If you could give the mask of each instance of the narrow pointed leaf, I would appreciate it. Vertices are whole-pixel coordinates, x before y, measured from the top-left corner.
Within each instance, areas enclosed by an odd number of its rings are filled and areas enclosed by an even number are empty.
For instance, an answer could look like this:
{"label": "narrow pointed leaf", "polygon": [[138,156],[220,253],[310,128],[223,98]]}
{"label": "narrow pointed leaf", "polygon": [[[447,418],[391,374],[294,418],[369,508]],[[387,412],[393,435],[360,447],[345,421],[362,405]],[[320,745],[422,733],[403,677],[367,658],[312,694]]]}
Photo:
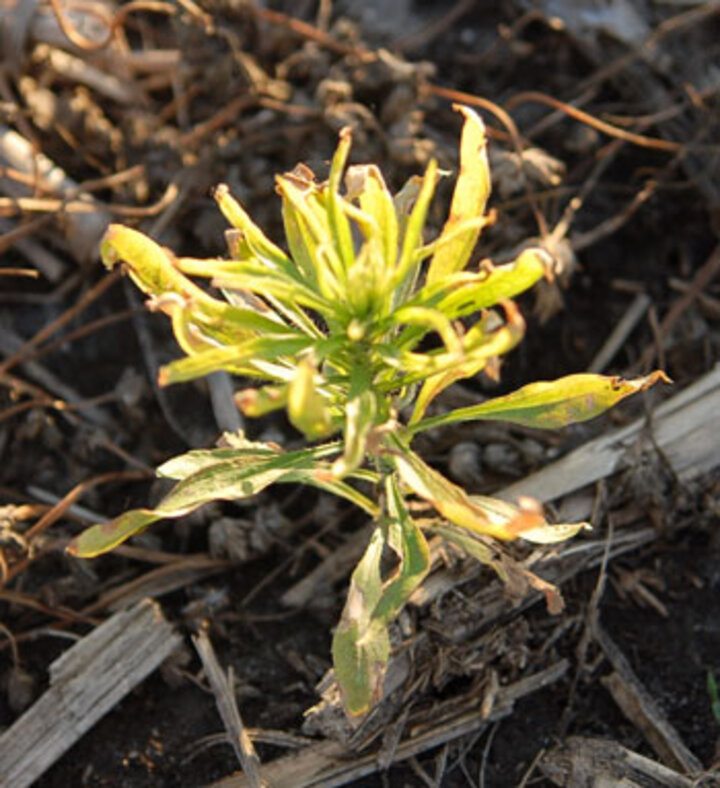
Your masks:
{"label": "narrow pointed leaf", "polygon": [[496,499],[479,496],[470,496],[460,487],[452,483],[441,474],[427,465],[397,438],[391,438],[390,442],[396,450],[392,454],[392,459],[402,481],[417,495],[429,503],[450,522],[474,532],[503,540],[513,540],[530,534],[537,541],[549,542],[564,539],[585,527],[583,523],[572,526],[576,529],[573,533],[564,525],[559,532],[553,532],[545,519],[540,506],[528,500],[517,506]]}
{"label": "narrow pointed leaf", "polygon": [[213,278],[212,284],[217,287],[238,290],[247,290],[262,296],[271,296],[279,299],[283,304],[292,308],[301,305],[317,311],[323,314],[333,314],[336,310],[335,305],[320,294],[314,291],[303,282],[297,282],[291,277],[274,272],[265,271],[259,263],[245,262],[238,265],[232,272],[226,271]]}
{"label": "narrow pointed leaf", "polygon": [[214,191],[214,197],[228,222],[243,233],[244,241],[257,256],[266,261],[274,264],[280,268],[287,271],[292,268],[292,263],[285,253],[267,238],[263,232],[254,222],[238,202],[232,197],[226,184],[219,184]]}
{"label": "narrow pointed leaf", "polygon": [[379,169],[374,165],[364,165],[349,168],[346,180],[348,184],[348,189],[351,193],[358,192],[358,201],[361,209],[374,219],[379,231],[380,244],[386,270],[389,272],[393,270],[397,259],[399,227],[394,202],[389,190]]}
{"label": "narrow pointed leaf", "polygon": [[297,173],[291,173],[277,178],[278,189],[283,199],[283,215],[285,222],[287,239],[293,258],[297,263],[303,274],[326,299],[342,299],[345,270],[333,241],[333,235],[327,211],[323,209],[316,194],[317,186],[310,178],[311,174],[304,167],[300,178]]}
{"label": "narrow pointed leaf", "polygon": [[[473,276],[473,280],[452,288],[448,287],[449,292],[438,300],[437,308],[454,319],[473,313],[519,295],[529,289],[550,272],[551,262],[548,255],[539,249],[527,249],[522,252],[515,261],[494,267]],[[423,290],[418,295],[419,300],[423,298]]]}
{"label": "narrow pointed leaf", "polygon": [[218,347],[171,363],[161,368],[159,375],[159,382],[162,386],[191,380],[222,369],[238,374],[252,375],[252,362],[262,359],[275,359],[280,356],[291,355],[312,345],[312,339],[304,336],[300,337],[292,337],[254,338],[233,347]]}
{"label": "narrow pointed leaf", "polygon": [[438,426],[469,421],[484,420],[503,421],[536,428],[553,429],[594,418],[613,406],[626,397],[649,388],[660,380],[670,382],[662,371],[656,371],[647,376],[631,380],[586,373],[567,376],[551,382],[539,382],[530,384],[508,395],[490,400],[478,405],[458,409],[449,413],[423,420],[412,427],[412,433]]}
{"label": "narrow pointed leaf", "polygon": [[[440,236],[452,233],[454,227],[465,220],[482,216],[491,191],[491,182],[487,155],[485,127],[479,116],[470,108],[457,105],[454,108],[462,113],[465,119],[461,139],[459,172],[451,204],[449,217]],[[431,262],[428,273],[428,283],[432,284],[443,279],[447,275],[465,268],[479,236],[480,228],[471,227],[454,238],[452,243],[444,244],[438,249]]]}
{"label": "narrow pointed leaf", "polygon": [[412,281],[419,267],[419,262],[415,256],[416,250],[422,245],[423,239],[422,234],[430,203],[434,193],[437,175],[437,162],[433,159],[429,163],[421,184],[420,190],[409,217],[404,227],[404,232],[401,243],[401,251],[396,270],[392,280],[392,289],[398,288],[402,291],[407,281]]}
{"label": "narrow pointed leaf", "polygon": [[93,557],[108,551],[158,520],[185,516],[210,501],[230,501],[251,497],[273,483],[301,482],[324,489],[332,488],[335,493],[356,503],[371,514],[376,512],[374,504],[355,490],[342,482],[328,482],[318,476],[322,470],[325,478],[330,478],[330,467],[321,459],[337,451],[338,443],[321,446],[287,453],[269,449],[266,457],[262,448],[224,449],[191,452],[166,464],[162,469],[166,476],[182,477],[178,484],[166,495],[155,509],[131,510],[108,522],[92,526],[75,538],[68,549],[70,553],[82,557]]}
{"label": "narrow pointed leaf", "polygon": [[339,193],[342,176],[348,157],[352,139],[351,127],[344,127],[340,133],[340,140],[333,158],[329,175],[327,191],[328,219],[335,248],[346,271],[350,270],[355,258],[351,227],[343,207],[344,200]]}
{"label": "narrow pointed leaf", "polygon": [[[229,445],[212,449],[196,449],[170,459],[157,468],[156,473],[159,477],[182,480],[197,472],[220,462],[233,460],[237,463],[237,467],[250,466],[281,455],[284,451],[276,444],[248,440],[243,433],[225,433],[224,441]],[[310,449],[312,457],[319,459],[338,451],[338,443]]]}
{"label": "narrow pointed leaf", "polygon": [[382,596],[373,614],[387,625],[396,618],[410,597],[426,576],[430,567],[429,549],[424,535],[418,525],[411,517],[394,478],[390,476],[386,481],[386,495],[389,518],[387,542],[399,558],[400,563],[393,575],[386,582]]}

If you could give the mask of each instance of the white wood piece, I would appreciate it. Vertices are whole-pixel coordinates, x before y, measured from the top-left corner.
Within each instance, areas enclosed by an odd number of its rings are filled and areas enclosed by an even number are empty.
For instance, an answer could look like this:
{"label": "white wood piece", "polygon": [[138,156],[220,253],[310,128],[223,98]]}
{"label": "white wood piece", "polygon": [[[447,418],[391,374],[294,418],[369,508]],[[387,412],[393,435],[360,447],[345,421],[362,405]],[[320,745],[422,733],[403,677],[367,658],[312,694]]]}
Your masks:
{"label": "white wood piece", "polygon": [[146,598],[131,609],[115,614],[54,661],[50,669],[50,688],[0,738],[0,788],[24,788],[31,785],[91,728],[166,659],[182,643],[182,638],[164,617],[158,604]]}

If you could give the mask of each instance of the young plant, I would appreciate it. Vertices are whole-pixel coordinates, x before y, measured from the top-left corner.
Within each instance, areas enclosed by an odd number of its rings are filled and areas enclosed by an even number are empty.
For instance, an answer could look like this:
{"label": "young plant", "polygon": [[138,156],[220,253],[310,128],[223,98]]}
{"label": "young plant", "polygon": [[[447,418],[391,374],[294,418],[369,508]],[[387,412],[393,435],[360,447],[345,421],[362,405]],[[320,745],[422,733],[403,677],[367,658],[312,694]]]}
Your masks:
{"label": "young plant", "polygon": [[[221,448],[191,451],[160,466],[158,474],[178,482],[155,509],[137,509],[84,531],[69,548],[77,556],[92,557],[110,550],[159,519],[181,517],[210,501],[244,499],[275,483],[304,483],[350,500],[374,519],[377,528],[352,576],[347,601],[332,642],[335,671],[349,715],[364,715],[378,697],[390,652],[389,625],[430,570],[425,531],[435,531],[494,568],[515,590],[532,586],[544,592],[552,609],[562,606],[557,590],[512,560],[501,544],[518,538],[546,544],[574,536],[585,524],[548,525],[539,503],[525,499],[516,505],[467,493],[424,462],[411,448],[414,435],[441,425],[487,419],[549,429],[595,417],[625,397],[653,384],[663,373],[630,381],[584,373],[528,385],[514,393],[450,412],[427,416],[428,405],[451,383],[480,373],[498,374],[500,357],[520,342],[526,325],[512,298],[552,274],[552,262],[541,248],[527,248],[512,263],[495,266],[484,260],[475,271],[466,269],[481,231],[491,220],[485,208],[491,190],[484,125],[472,109],[457,107],[464,117],[459,170],[449,216],[438,237],[427,243],[423,228],[439,174],[434,160],[393,197],[376,165],[346,166],[351,140],[350,130],[342,131],[327,182],[317,182],[306,165],[278,178],[288,252],[270,241],[223,185],[214,191],[218,206],[234,229],[227,232],[230,260],[179,258],[135,230],[111,225],[102,244],[102,258],[109,268],[121,261],[130,277],[149,297],[148,307],[166,313],[185,356],[160,370],[161,385],[187,381],[221,370],[264,384],[237,392],[236,405],[251,418],[284,408],[292,424],[313,443],[306,448],[288,452],[274,444],[248,441],[243,434],[226,435]],[[421,498],[436,514],[421,520],[411,514],[408,498]],[[223,297],[219,298],[196,285],[188,276],[207,278]],[[395,557],[392,571],[386,571],[388,555]]]}

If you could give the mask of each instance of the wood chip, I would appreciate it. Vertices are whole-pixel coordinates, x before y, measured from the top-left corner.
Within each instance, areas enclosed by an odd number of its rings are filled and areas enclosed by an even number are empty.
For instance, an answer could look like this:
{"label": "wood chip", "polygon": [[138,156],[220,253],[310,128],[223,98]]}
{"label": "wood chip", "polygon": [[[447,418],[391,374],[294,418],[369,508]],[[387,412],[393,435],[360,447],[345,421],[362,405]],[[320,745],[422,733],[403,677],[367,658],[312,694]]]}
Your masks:
{"label": "wood chip", "polygon": [[32,784],[91,728],[166,659],[182,643],[182,638],[165,619],[159,606],[150,600],[144,600],[131,609],[115,614],[58,658],[50,667],[50,687],[35,704],[16,721],[0,738],[0,788],[23,788]]}

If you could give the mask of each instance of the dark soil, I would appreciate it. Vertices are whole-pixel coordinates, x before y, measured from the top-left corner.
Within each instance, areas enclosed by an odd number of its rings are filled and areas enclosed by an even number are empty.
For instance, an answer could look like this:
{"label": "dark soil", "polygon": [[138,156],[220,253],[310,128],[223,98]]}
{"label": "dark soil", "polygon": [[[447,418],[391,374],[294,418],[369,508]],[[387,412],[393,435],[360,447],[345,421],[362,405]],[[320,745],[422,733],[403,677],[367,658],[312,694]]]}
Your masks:
{"label": "dark soil", "polygon": [[[214,184],[225,181],[272,237],[282,238],[272,177],[302,161],[323,175],[340,127],[353,126],[353,160],[378,162],[394,190],[435,156],[449,170],[455,163],[459,118],[433,86],[464,91],[508,106],[524,140],[563,163],[565,172],[557,184],[540,175],[525,188],[495,183],[496,225],[485,235],[481,256],[508,257],[519,242],[551,232],[574,195],[585,199],[565,236],[568,262],[557,287],[519,301],[528,322],[527,339],[503,366],[500,384],[479,378],[448,391],[449,401],[509,390],[526,382],[585,370],[638,293],[648,293],[652,307],[603,371],[629,375],[649,371],[641,356],[650,348],[679,391],[711,369],[719,357],[720,284],[713,280],[658,339],[657,328],[711,254],[720,228],[720,126],[717,97],[704,75],[719,63],[720,14],[678,18],[678,32],[660,39],[659,59],[639,57],[603,77],[601,69],[638,50],[639,41],[577,21],[585,2],[568,3],[566,25],[550,22],[552,3],[458,3],[459,17],[444,18],[453,3],[268,3],[322,32],[324,7],[331,6],[328,31],[317,35],[262,13],[265,5],[205,0],[198,5],[181,3],[170,16],[141,9],[126,16],[121,51],[174,50],[179,62],[170,72],[119,69],[101,55],[76,50],[76,56],[136,91],[137,100],[124,103],[58,72],[45,48],[24,31],[11,69],[0,70],[0,120],[27,137],[79,184],[141,165],[143,169],[120,184],[109,180],[94,195],[106,204],[128,206],[112,218],[142,228],[179,253],[200,257],[224,253],[223,222],[209,193]],[[0,545],[9,576],[5,587],[26,600],[0,594],[0,726],[8,726],[47,688],[49,664],[91,626],[62,619],[61,609],[82,612],[108,591],[148,573],[159,550],[176,557],[208,553],[208,526],[223,516],[233,522],[245,548],[246,560],[161,592],[146,586],[186,637],[186,651],[135,689],[38,780],[37,786],[200,786],[228,776],[239,768],[188,635],[205,626],[223,666],[233,668],[244,724],[301,736],[305,711],[319,701],[316,686],[330,665],[330,635],[342,608],[349,572],[298,611],[284,607],[279,598],[364,525],[362,517],[315,494],[281,486],[247,504],[212,506],[181,522],[160,524],[132,542],[144,555],[121,553],[84,562],[64,554],[66,541],[94,519],[158,500],[165,487],[149,478],[119,479],[88,488],[71,509],[25,543],[42,510],[15,522],[12,505],[53,503],[81,483],[112,472],[152,468],[189,447],[211,446],[221,432],[204,382],[160,391],[155,384],[156,367],[180,354],[162,316],[146,314],[129,281],[119,280],[43,342],[65,338],[32,361],[33,346],[18,347],[75,306],[106,276],[95,254],[78,261],[64,222],[55,219],[28,236],[60,260],[59,275],[34,279],[0,276]],[[566,611],[553,618],[540,603],[521,607],[464,643],[450,643],[439,632],[450,602],[475,614],[491,574],[473,575],[435,605],[410,610],[406,625],[425,638],[411,711],[424,712],[476,693],[479,707],[490,670],[504,686],[566,658],[570,668],[561,680],[524,698],[499,722],[352,784],[359,786],[424,786],[442,766],[441,786],[550,786],[538,764],[543,752],[574,734],[604,738],[658,760],[641,731],[623,715],[601,680],[612,670],[594,642],[582,653],[588,611],[600,570],[595,565],[562,585]],[[689,486],[669,478],[658,461],[647,473],[606,479],[606,506],[592,525],[602,539],[613,517],[625,528],[655,527],[653,541],[610,562],[599,618],[661,711],[710,773],[720,760],[720,720],[713,713],[707,675],[720,676],[720,552],[717,471]],[[492,493],[580,443],[641,413],[642,403],[630,403],[603,420],[541,437],[498,427],[489,433],[449,429],[419,443],[429,461],[447,471],[453,446],[463,440],[512,447],[529,438],[538,451],[487,463],[472,492]],[[670,152],[627,142],[592,128],[592,117],[656,140],[715,146]],[[678,6],[628,1],[649,34],[667,29]],[[281,417],[247,425],[250,436],[297,444],[298,437]],[[511,101],[526,90],[581,104],[590,121],[570,118],[535,100]],[[33,267],[25,248],[0,233],[0,270]],[[492,112],[483,111],[497,156],[514,151],[507,130]],[[7,233],[44,214],[1,208],[0,232]],[[263,763],[288,752],[261,739],[256,747]],[[436,228],[447,211],[447,188],[432,209]],[[683,106],[673,118],[644,119],[675,104]],[[161,201],[170,183],[179,191],[155,210],[142,210]],[[0,197],[15,194],[0,167]],[[22,677],[14,663],[10,637],[16,638]],[[95,606],[96,624],[114,611]],[[367,57],[384,47],[392,56]]]}

